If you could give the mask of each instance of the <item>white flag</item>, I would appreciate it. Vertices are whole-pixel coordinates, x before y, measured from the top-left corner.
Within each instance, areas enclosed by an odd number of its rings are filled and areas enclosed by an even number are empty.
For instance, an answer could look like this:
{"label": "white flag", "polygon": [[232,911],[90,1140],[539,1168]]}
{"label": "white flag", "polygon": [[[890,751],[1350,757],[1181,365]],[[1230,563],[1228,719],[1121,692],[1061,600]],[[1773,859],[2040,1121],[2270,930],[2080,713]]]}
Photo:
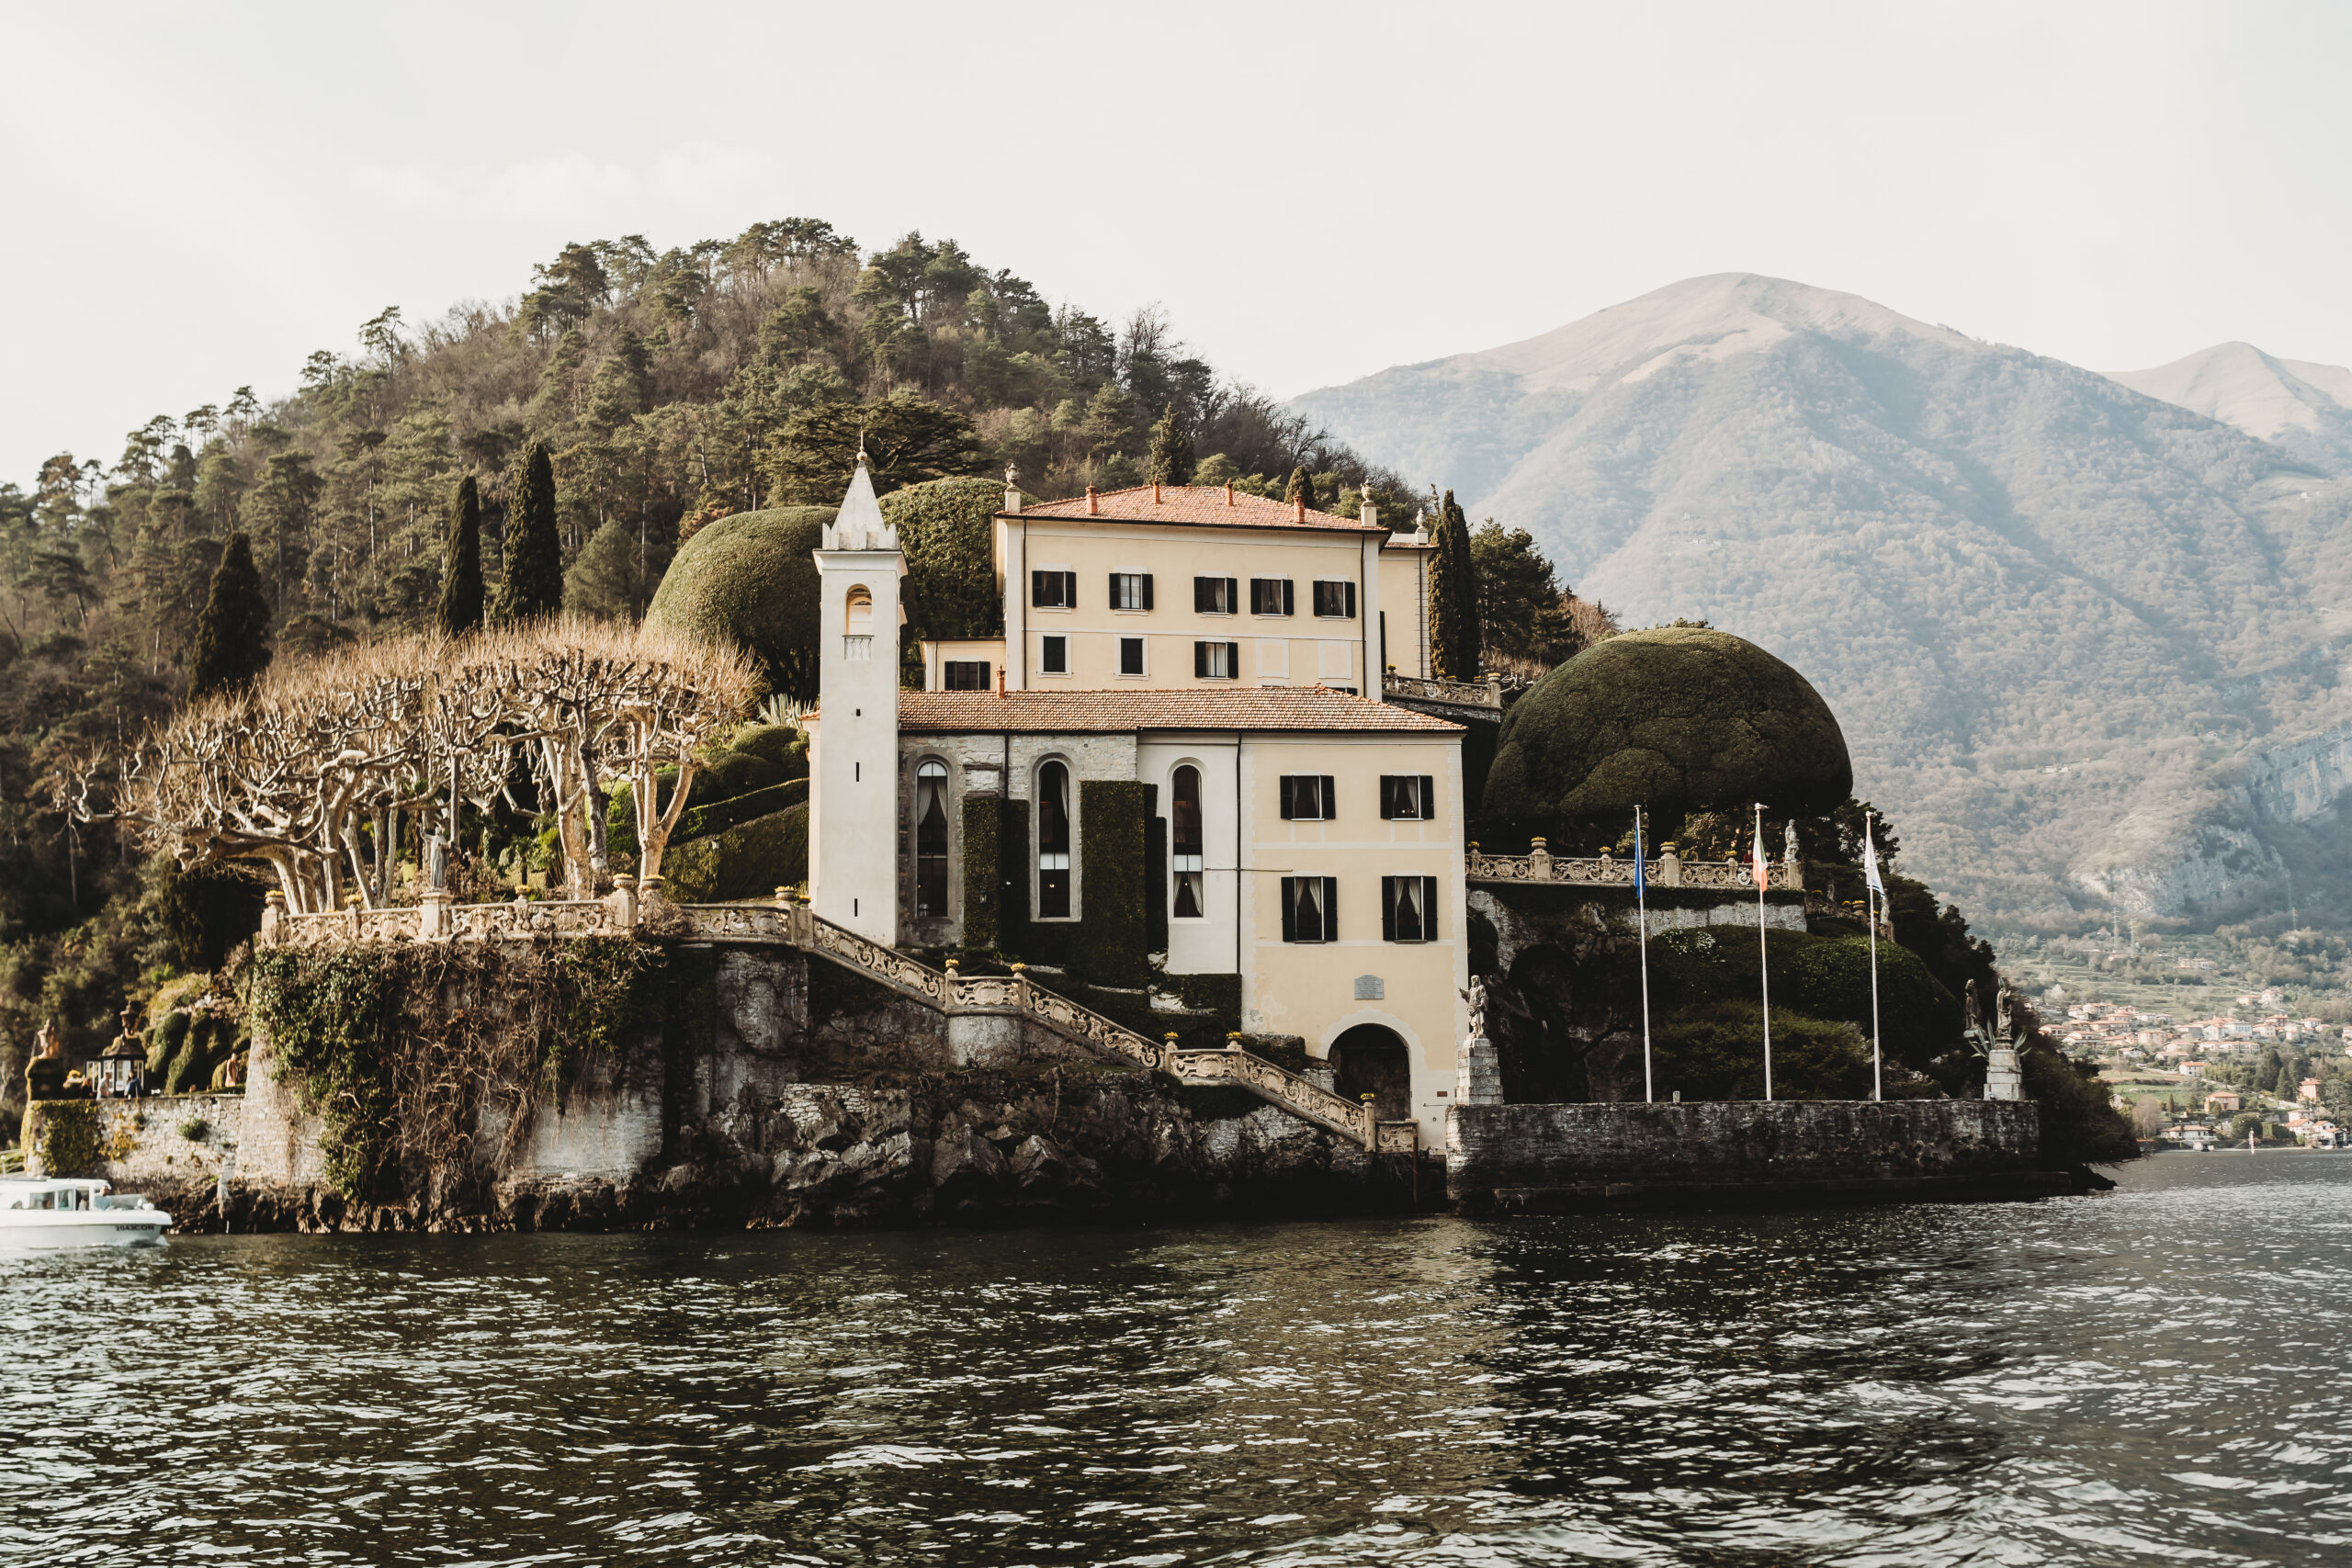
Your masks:
{"label": "white flag", "polygon": [[1866,818],[1864,840],[1862,848],[1862,863],[1866,884],[1869,889],[1883,897],[1885,894],[1869,822]]}
{"label": "white flag", "polygon": [[1755,883],[1759,890],[1767,888],[1769,878],[1769,864],[1759,822],[1754,840],[1752,856]]}

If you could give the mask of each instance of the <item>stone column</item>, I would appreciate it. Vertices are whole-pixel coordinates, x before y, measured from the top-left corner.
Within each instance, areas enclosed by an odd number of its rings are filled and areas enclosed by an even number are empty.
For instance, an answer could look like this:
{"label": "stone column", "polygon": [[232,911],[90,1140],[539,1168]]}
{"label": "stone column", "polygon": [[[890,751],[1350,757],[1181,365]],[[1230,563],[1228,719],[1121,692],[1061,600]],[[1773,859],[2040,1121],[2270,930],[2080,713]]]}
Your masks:
{"label": "stone column", "polygon": [[638,895],[636,878],[628,873],[615,875],[615,889],[607,897],[613,924],[621,931],[633,931],[638,921]]}
{"label": "stone column", "polygon": [[445,889],[432,889],[424,893],[421,899],[418,935],[421,941],[434,941],[447,938],[453,933],[451,908],[454,897]]}
{"label": "stone column", "polygon": [[260,946],[266,947],[276,945],[283,931],[287,917],[286,898],[282,890],[273,888],[266,892],[259,936]]}
{"label": "stone column", "polygon": [[1474,1036],[1464,1041],[1457,1071],[1456,1099],[1458,1103],[1476,1106],[1500,1105],[1504,1100],[1500,1079],[1498,1053],[1492,1042],[1482,1036]]}
{"label": "stone column", "polygon": [[1681,863],[1675,844],[1669,841],[1661,845],[1658,861],[1659,870],[1657,881],[1663,886],[1679,886],[1681,883]]}
{"label": "stone column", "polygon": [[1554,875],[1553,858],[1549,852],[1547,840],[1542,836],[1532,839],[1529,857],[1531,880],[1550,882]]}
{"label": "stone column", "polygon": [[2007,1040],[1997,1040],[1990,1049],[1984,1098],[1988,1100],[2021,1100],[2026,1098],[2023,1090],[2021,1069],[2017,1052]]}

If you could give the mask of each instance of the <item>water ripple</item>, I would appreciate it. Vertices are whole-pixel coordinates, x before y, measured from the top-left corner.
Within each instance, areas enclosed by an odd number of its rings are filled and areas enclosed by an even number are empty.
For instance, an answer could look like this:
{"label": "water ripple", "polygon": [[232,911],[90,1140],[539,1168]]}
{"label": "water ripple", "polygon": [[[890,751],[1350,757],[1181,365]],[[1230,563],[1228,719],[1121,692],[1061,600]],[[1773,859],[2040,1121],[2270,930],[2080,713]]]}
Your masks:
{"label": "water ripple", "polygon": [[0,1318],[17,1347],[0,1379],[0,1556],[96,1564],[232,1559],[243,1563],[2337,1563],[2352,1552],[2352,1398],[2338,1372],[2352,1347],[2340,1286],[2352,1264],[2352,1159],[2323,1156],[2170,1156],[2145,1163],[2113,1195],[2020,1205],[1778,1214],[1448,1220],[888,1235],[180,1238],[164,1254],[0,1258]]}

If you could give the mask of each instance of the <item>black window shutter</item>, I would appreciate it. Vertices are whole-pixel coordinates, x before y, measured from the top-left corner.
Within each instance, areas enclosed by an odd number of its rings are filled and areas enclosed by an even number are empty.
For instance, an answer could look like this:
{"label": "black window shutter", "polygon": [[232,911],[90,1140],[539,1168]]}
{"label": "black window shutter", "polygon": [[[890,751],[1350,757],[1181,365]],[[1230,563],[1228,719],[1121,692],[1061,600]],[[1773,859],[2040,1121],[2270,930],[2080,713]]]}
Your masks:
{"label": "black window shutter", "polygon": [[1194,613],[1204,613],[1208,607],[1208,578],[1194,577]]}
{"label": "black window shutter", "polygon": [[1106,607],[1116,608],[1121,607],[1119,604],[1119,573],[1114,572],[1109,574],[1106,604]]}
{"label": "black window shutter", "polygon": [[1419,775],[1420,796],[1419,808],[1422,818],[1434,820],[1436,817],[1434,807],[1433,775]]}
{"label": "black window shutter", "polygon": [[1225,586],[1225,601],[1227,609],[1230,612],[1238,613],[1238,579],[1227,578],[1223,580]]}
{"label": "black window shutter", "polygon": [[1195,641],[1195,664],[1194,672],[1196,679],[1207,677],[1208,643]]}
{"label": "black window shutter", "polygon": [[1283,819],[1293,819],[1295,816],[1295,786],[1297,779],[1292,775],[1282,775],[1279,780],[1280,816]]}
{"label": "black window shutter", "polygon": [[1075,608],[1078,601],[1077,585],[1077,575],[1074,570],[1061,574],[1063,578],[1064,596],[1063,603],[1065,607]]}
{"label": "black window shutter", "polygon": [[1280,886],[1280,897],[1283,928],[1283,939],[1286,943],[1298,941],[1296,912],[1295,878],[1283,877]]}
{"label": "black window shutter", "polygon": [[1286,616],[1295,614],[1295,582],[1286,579],[1282,581],[1282,613]]}
{"label": "black window shutter", "polygon": [[1343,584],[1345,591],[1345,615],[1351,619],[1357,615],[1357,585],[1352,581]]}
{"label": "black window shutter", "polygon": [[1238,656],[1239,644],[1236,642],[1229,642],[1224,645],[1227,650],[1227,674],[1228,678],[1238,679],[1240,660]]}
{"label": "black window shutter", "polygon": [[1380,813],[1383,819],[1394,819],[1396,816],[1396,787],[1397,781],[1395,776],[1382,775],[1380,782]]}
{"label": "black window shutter", "polygon": [[1338,940],[1337,926],[1337,884],[1335,878],[1321,878],[1323,894],[1323,919],[1321,941],[1332,943]]}
{"label": "black window shutter", "polygon": [[1032,570],[1032,605],[1044,605],[1046,602],[1046,583],[1047,573],[1042,570]]}
{"label": "black window shutter", "polygon": [[1322,775],[1320,784],[1320,802],[1322,818],[1328,820],[1336,818],[1336,778],[1330,775]]}
{"label": "black window shutter", "polygon": [[1392,876],[1383,876],[1382,882],[1383,941],[1393,942],[1396,941],[1396,908],[1398,878]]}
{"label": "black window shutter", "polygon": [[1425,876],[1421,879],[1423,897],[1423,940],[1433,942],[1439,938],[1438,913],[1438,879]]}
{"label": "black window shutter", "polygon": [[1153,575],[1146,572],[1141,579],[1141,607],[1148,611],[1153,608]]}

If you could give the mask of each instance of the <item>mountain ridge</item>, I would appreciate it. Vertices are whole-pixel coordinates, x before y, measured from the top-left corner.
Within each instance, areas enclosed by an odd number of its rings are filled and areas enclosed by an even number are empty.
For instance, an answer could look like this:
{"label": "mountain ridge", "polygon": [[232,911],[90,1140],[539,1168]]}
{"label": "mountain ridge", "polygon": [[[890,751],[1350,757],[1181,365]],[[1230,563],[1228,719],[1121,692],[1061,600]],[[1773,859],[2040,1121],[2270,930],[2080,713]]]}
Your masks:
{"label": "mountain ridge", "polygon": [[1860,788],[1897,812],[1917,867],[2001,924],[2060,930],[2111,900],[2153,916],[2195,919],[2286,904],[2286,853],[2314,854],[2309,825],[2268,823],[2237,784],[2269,751],[2352,728],[2336,680],[2352,590],[2345,561],[2352,488],[2241,429],[2062,361],[1919,321],[1858,296],[1750,273],[1690,278],[1530,339],[1382,372],[1292,402],[1372,458],[1450,483],[1471,513],[1529,528],[1576,583],[1636,622],[1693,615],[1758,641],[1816,679],[1854,739]]}

